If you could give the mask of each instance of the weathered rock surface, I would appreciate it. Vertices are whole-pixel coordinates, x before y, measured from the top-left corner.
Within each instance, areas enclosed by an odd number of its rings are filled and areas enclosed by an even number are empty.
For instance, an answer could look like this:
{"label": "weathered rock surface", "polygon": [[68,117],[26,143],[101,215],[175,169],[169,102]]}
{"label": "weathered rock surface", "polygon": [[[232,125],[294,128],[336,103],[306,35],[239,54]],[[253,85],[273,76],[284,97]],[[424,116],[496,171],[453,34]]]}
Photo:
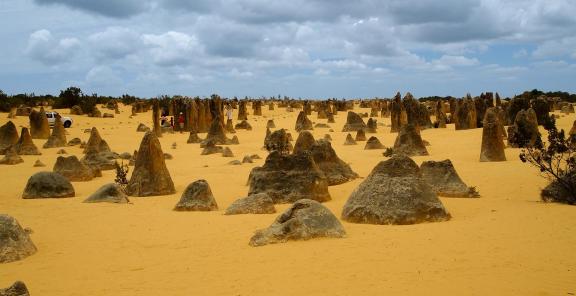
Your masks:
{"label": "weathered rock surface", "polygon": [[426,161],[421,164],[420,169],[423,180],[429,185],[436,194],[447,197],[455,197],[470,198],[479,197],[478,193],[472,188],[467,186],[461,179],[457,173],[452,163],[449,159],[442,161]]}
{"label": "weathered rock surface", "polygon": [[0,289],[0,296],[30,296],[29,292],[26,286],[23,282],[19,281],[17,281],[11,286],[5,289]]}
{"label": "weathered rock surface", "polygon": [[189,135],[189,137],[187,141],[188,144],[192,144],[201,143],[203,141],[202,139],[198,137],[197,133],[193,131],[191,131]]}
{"label": "weathered rock surface", "polygon": [[364,150],[369,150],[384,149],[386,148],[379,140],[377,137],[373,136],[369,138],[365,145]]}
{"label": "weathered rock surface", "polygon": [[292,146],[288,134],[285,129],[281,129],[273,132],[266,136],[264,143],[264,148],[269,151],[278,151],[282,153],[288,153],[292,150]]}
{"label": "weathered rock surface", "polygon": [[249,178],[250,189],[248,195],[260,193],[266,193],[273,199],[275,203],[289,203],[301,199],[313,199],[321,202],[331,200],[330,196],[328,192],[328,180],[325,175],[316,164],[310,154],[306,153],[301,153],[289,155],[282,155],[277,151],[273,151],[267,156],[264,166],[254,168],[251,172]]}
{"label": "weathered rock surface", "polygon": [[91,153],[95,152],[99,153],[104,152],[111,152],[111,150],[109,146],[105,140],[103,140],[98,131],[96,127],[93,127],[90,131],[90,136],[85,148],[84,149],[84,153]]}
{"label": "weathered rock surface", "polygon": [[260,246],[277,243],[283,243],[292,240],[306,240],[325,237],[332,238],[342,238],[346,236],[346,232],[337,218],[325,207],[316,201],[307,199],[302,199],[297,201],[288,209],[277,218],[272,225],[265,229],[258,230],[251,239],[249,243],[252,246]]}
{"label": "weathered rock surface", "polygon": [[314,145],[315,141],[315,140],[312,134],[308,131],[303,131],[299,133],[299,134],[293,149],[293,154],[300,153],[305,151],[309,151],[312,146]]}
{"label": "weathered rock surface", "polygon": [[58,157],[55,164],[53,168],[53,172],[58,173],[63,176],[72,182],[91,181],[97,174],[90,167],[80,162],[80,161],[76,156],[72,155],[67,157],[61,156]]}
{"label": "weathered rock surface", "polygon": [[37,252],[36,247],[30,238],[28,233],[23,229],[16,219],[11,216],[4,214],[0,214],[0,263],[7,263],[21,260]]}
{"label": "weathered rock surface", "polygon": [[23,197],[25,199],[52,198],[62,198],[73,197],[76,195],[73,187],[69,180],[60,174],[52,172],[38,172],[30,177],[24,190]]}
{"label": "weathered rock surface", "polygon": [[349,111],[347,114],[347,120],[342,130],[342,132],[356,131],[361,130],[365,130],[367,126],[366,125],[361,117],[357,114],[355,112]]}
{"label": "weathered rock surface", "polygon": [[518,148],[533,147],[541,143],[541,139],[540,134],[538,129],[538,125],[535,113],[531,112],[527,110],[522,110],[517,113],[514,121],[514,125],[508,127],[508,145],[511,147]]}
{"label": "weathered rock surface", "polygon": [[299,132],[305,130],[313,130],[313,124],[311,120],[307,117],[305,112],[303,111],[301,111],[298,116],[296,122],[295,126],[295,130]]}
{"label": "weathered rock surface", "polygon": [[277,212],[274,206],[274,201],[265,193],[259,193],[261,194],[256,194],[243,198],[237,200],[232,203],[225,211],[225,215],[250,214],[269,214]]}
{"label": "weathered rock surface", "polygon": [[18,134],[16,127],[12,121],[8,121],[7,123],[0,127],[0,154],[4,154],[4,151],[9,147],[17,143],[19,139]]}
{"label": "weathered rock surface", "polygon": [[122,188],[118,184],[114,183],[108,183],[110,184],[105,184],[83,201],[85,203],[98,203],[102,202],[115,203],[130,203],[128,197]]}
{"label": "weathered rock surface", "polygon": [[341,184],[357,178],[358,176],[350,167],[350,166],[340,159],[331,145],[329,141],[323,139],[315,141],[311,133],[307,131],[300,132],[300,134],[294,148],[294,154],[303,153],[309,153],[320,170],[325,174],[329,186]]}
{"label": "weathered rock surface", "polygon": [[145,125],[141,123],[138,126],[136,131],[139,132],[147,132],[151,130],[150,128]]}
{"label": "weathered rock surface", "polygon": [[206,180],[198,180],[188,185],[188,186],[183,193],[180,200],[173,210],[177,211],[213,211],[218,210],[218,207],[209,185]]}
{"label": "weathered rock surface", "polygon": [[245,120],[242,120],[241,122],[235,125],[235,129],[239,129],[252,130],[252,126]]}
{"label": "weathered rock surface", "polygon": [[141,142],[136,159],[133,172],[129,182],[126,187],[126,193],[130,196],[146,196],[167,195],[175,193],[175,188],[169,172],[166,166],[162,149],[159,140],[153,132],[146,132]]}
{"label": "weathered rock surface", "polygon": [[344,145],[357,145],[356,141],[354,139],[350,133],[348,133],[346,137],[346,139]]}
{"label": "weathered rock surface", "polygon": [[483,128],[481,149],[480,158],[480,162],[502,161],[506,161],[505,150],[505,146],[503,141],[504,135],[502,134],[503,128],[495,108],[493,107],[487,110],[483,122]]}
{"label": "weathered rock surface", "polygon": [[421,177],[419,167],[408,157],[404,155],[396,155],[391,158],[378,164],[360,185],[352,192],[343,209],[342,216],[343,220],[354,223],[379,224],[413,224],[427,222],[445,221],[450,219],[450,215],[436,195]]}
{"label": "weathered rock surface", "polygon": [[362,129],[361,129],[359,130],[358,130],[355,137],[355,141],[366,141],[367,139],[365,133],[366,132]]}
{"label": "weathered rock surface", "polygon": [[224,147],[224,148],[222,152],[222,156],[225,157],[234,157],[234,155],[230,148],[228,147]]}
{"label": "weathered rock surface", "polygon": [[48,139],[50,136],[50,128],[49,123],[43,108],[41,108],[39,112],[33,109],[29,116],[30,128],[30,133],[33,139]]}
{"label": "weathered rock surface", "polygon": [[66,130],[64,129],[64,125],[62,125],[62,120],[60,120],[60,116],[57,116],[54,122],[54,126],[52,129],[52,133],[46,142],[43,147],[45,148],[49,148],[66,147],[66,145],[68,141],[66,141]]}
{"label": "weathered rock surface", "polygon": [[396,139],[393,147],[394,153],[400,154],[404,154],[408,156],[422,156],[429,155],[427,150],[421,137],[419,132],[415,126],[411,124],[407,124],[402,126]]}
{"label": "weathered rock surface", "polygon": [[0,165],[15,165],[24,162],[22,158],[18,155],[14,146],[11,146],[5,150],[5,156],[1,159],[0,160]]}

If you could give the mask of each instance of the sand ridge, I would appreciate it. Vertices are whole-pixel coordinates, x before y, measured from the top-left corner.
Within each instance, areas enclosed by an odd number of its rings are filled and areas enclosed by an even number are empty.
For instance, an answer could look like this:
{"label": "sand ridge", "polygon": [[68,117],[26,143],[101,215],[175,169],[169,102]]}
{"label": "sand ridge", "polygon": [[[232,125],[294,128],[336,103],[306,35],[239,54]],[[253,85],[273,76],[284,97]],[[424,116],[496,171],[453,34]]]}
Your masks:
{"label": "sand ridge", "polygon": [[[42,156],[23,156],[24,164],[0,167],[0,212],[12,215],[25,227],[33,228],[32,238],[39,252],[21,261],[0,265],[0,287],[7,287],[17,280],[23,280],[34,295],[386,295],[565,295],[576,292],[576,257],[574,253],[576,216],[575,207],[539,202],[539,192],[547,183],[536,170],[520,162],[517,149],[506,149],[506,162],[479,162],[482,129],[454,131],[454,124],[445,129],[422,130],[422,138],[432,144],[427,147],[430,156],[412,157],[419,165],[422,161],[451,159],[461,178],[470,186],[476,186],[481,195],[479,199],[440,198],[452,216],[451,221],[404,226],[362,225],[342,222],[347,232],[346,239],[324,239],[265,246],[256,249],[247,245],[254,230],[269,226],[278,214],[224,216],[224,210],[235,200],[247,195],[246,181],[251,168],[264,164],[264,159],[239,166],[227,165],[230,160],[253,154],[266,158],[267,152],[262,148],[268,119],[274,119],[277,128],[286,128],[297,138],[294,126],[298,112],[287,113],[281,108],[271,111],[263,107],[263,117],[248,115],[253,131],[236,130],[241,145],[231,145],[235,158],[224,158],[219,154],[200,156],[201,150],[198,144],[186,144],[188,133],[165,134],[160,140],[164,152],[172,154],[175,159],[166,161],[177,191],[174,195],[151,197],[132,197],[132,205],[102,204],[85,204],[81,202],[102,185],[114,181],[114,171],[104,171],[102,177],[89,182],[74,182],[76,198],[52,200],[22,200],[21,195],[28,177],[39,171],[53,169],[57,149],[41,149]],[[346,112],[339,112],[331,126],[335,133],[319,127],[312,131],[317,140],[329,132],[335,151],[362,178],[328,188],[333,200],[324,204],[338,217],[350,193],[383,157],[382,150],[363,150],[365,141],[353,146],[343,146],[347,132],[340,132],[346,120]],[[90,135],[83,130],[96,126],[113,151],[132,153],[139,145],[144,133],[135,133],[139,122],[151,127],[151,112],[141,113],[130,119],[130,107],[121,106],[121,113],[113,119],[72,116],[75,121],[67,136],[69,140],[77,136],[85,142]],[[207,179],[220,208],[217,212],[176,212],[172,210],[187,185],[198,179]],[[389,127],[379,126],[377,136],[384,145],[392,147],[396,135],[389,132]],[[559,127],[569,130],[575,118],[573,114],[556,120]],[[18,128],[28,125],[28,117],[19,117],[13,121]],[[82,157],[81,148],[66,147],[68,153]],[[35,159],[40,159],[48,167],[32,168]],[[317,119],[315,113],[308,117],[315,123],[327,121]],[[0,114],[0,124],[7,122],[6,114]],[[391,124],[389,119],[378,118],[378,123]],[[33,140],[39,148],[46,140]],[[277,205],[278,213],[289,205]],[[69,110],[56,110],[67,115]],[[178,148],[170,149],[174,141]]]}

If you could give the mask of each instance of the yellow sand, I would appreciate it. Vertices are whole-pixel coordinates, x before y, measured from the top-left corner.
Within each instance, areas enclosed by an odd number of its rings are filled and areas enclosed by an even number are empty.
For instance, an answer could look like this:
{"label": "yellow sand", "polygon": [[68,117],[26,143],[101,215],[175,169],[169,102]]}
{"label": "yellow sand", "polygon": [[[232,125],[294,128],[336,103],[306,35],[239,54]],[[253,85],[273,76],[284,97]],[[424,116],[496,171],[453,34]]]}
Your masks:
{"label": "yellow sand", "polygon": [[[285,113],[285,109],[270,111],[264,106],[264,117],[249,117],[254,130],[237,132],[241,145],[230,147],[237,157],[230,159],[217,155],[200,156],[199,144],[186,144],[188,134],[165,134],[161,141],[163,150],[175,156],[167,164],[177,190],[176,194],[167,196],[132,198],[133,205],[83,204],[83,200],[103,184],[113,182],[114,171],[105,171],[102,177],[89,182],[75,182],[76,198],[23,201],[21,195],[29,176],[39,171],[52,169],[58,149],[42,149],[42,156],[25,156],[22,165],[0,167],[0,212],[15,216],[22,225],[33,230],[32,238],[38,248],[36,254],[21,261],[0,265],[0,287],[6,287],[16,280],[24,280],[33,295],[384,295],[573,295],[576,291],[576,207],[539,202],[539,192],[547,183],[534,168],[520,162],[517,149],[506,149],[507,162],[479,163],[482,129],[455,131],[452,124],[446,129],[423,130],[422,137],[431,143],[429,157],[414,157],[415,161],[451,159],[463,180],[470,186],[476,186],[482,197],[478,199],[440,198],[454,218],[447,222],[402,226],[361,225],[343,222],[348,238],[291,242],[254,248],[247,244],[254,231],[269,226],[278,214],[224,216],[223,211],[236,199],[247,195],[246,182],[251,169],[264,163],[267,152],[262,149],[267,119],[274,119],[277,127],[289,129],[296,140],[297,134],[293,129],[297,113]],[[90,135],[83,130],[96,126],[115,152],[131,152],[138,148],[143,133],[134,132],[140,121],[151,127],[151,113],[139,114],[131,120],[129,107],[122,107],[122,113],[114,119],[73,116],[75,123],[69,131],[68,140],[78,137],[86,141]],[[365,177],[379,161],[385,160],[381,150],[363,151],[364,141],[355,146],[343,146],[346,133],[340,132],[346,119],[346,112],[340,112],[331,126],[335,132],[316,128],[313,133],[318,139],[328,132],[332,137],[335,150],[360,176]],[[186,186],[197,179],[207,179],[221,210],[216,212],[172,212]],[[338,217],[350,193],[363,179],[328,188],[333,200],[324,204]],[[234,167],[226,163],[249,154],[258,154],[264,159]],[[395,138],[388,127],[379,127],[378,137],[384,145],[391,146]],[[568,130],[576,116],[572,115],[558,119],[558,126]],[[14,122],[19,127],[28,125],[28,117],[18,117]],[[81,148],[65,147],[70,154],[81,156]],[[32,168],[36,158],[45,163],[47,168]],[[0,114],[0,125],[7,121],[6,114]],[[313,115],[309,117],[316,122],[326,122]],[[289,205],[279,205],[278,212],[285,210]],[[42,146],[45,140],[35,140],[36,145]],[[389,125],[390,119],[377,119]],[[175,141],[177,149],[170,149]]]}

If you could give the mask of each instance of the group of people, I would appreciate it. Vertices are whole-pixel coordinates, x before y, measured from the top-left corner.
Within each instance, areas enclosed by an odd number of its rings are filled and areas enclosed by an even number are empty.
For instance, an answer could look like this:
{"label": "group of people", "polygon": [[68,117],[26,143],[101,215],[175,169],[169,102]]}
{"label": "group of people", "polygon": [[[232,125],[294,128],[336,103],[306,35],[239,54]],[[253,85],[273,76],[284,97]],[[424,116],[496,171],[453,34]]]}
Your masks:
{"label": "group of people", "polygon": [[[163,114],[160,119],[161,126],[164,127],[168,127],[172,128],[173,131],[174,129],[174,117],[170,115],[169,121],[167,116]],[[183,112],[180,112],[178,116],[177,122],[179,127],[180,133],[182,133],[184,129],[185,119]],[[227,120],[231,120],[232,118],[232,112],[233,108],[230,104],[226,104],[225,107],[226,114]]]}

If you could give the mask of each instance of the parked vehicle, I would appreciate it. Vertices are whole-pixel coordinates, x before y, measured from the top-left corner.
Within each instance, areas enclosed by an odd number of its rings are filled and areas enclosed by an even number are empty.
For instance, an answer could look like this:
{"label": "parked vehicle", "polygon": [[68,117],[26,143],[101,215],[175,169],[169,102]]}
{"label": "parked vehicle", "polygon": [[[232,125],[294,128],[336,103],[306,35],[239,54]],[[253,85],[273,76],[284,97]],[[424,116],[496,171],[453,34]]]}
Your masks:
{"label": "parked vehicle", "polygon": [[[46,116],[51,127],[52,126],[53,126],[57,117],[58,113],[53,111],[48,111],[47,113],[46,111]],[[69,117],[60,116],[62,117],[60,118],[62,122],[64,127],[67,128],[71,127],[73,120]]]}

